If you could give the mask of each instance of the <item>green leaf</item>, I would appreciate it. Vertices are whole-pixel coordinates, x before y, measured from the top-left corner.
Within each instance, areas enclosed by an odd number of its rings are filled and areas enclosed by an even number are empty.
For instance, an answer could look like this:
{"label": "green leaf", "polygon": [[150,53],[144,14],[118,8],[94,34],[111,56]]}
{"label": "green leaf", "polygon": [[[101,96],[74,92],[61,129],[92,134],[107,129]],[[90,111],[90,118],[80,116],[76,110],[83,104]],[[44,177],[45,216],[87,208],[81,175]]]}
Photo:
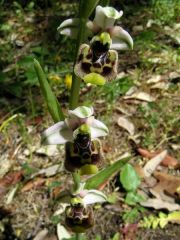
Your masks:
{"label": "green leaf", "polygon": [[60,186],[61,184],[61,182],[59,181],[55,181],[51,182],[48,186],[48,188],[50,192],[55,188]]}
{"label": "green leaf", "polygon": [[107,196],[107,202],[111,203],[112,204],[116,203],[118,199],[117,193],[115,192],[111,193],[111,194]]}
{"label": "green leaf", "polygon": [[120,233],[118,232],[113,236],[112,240],[119,240],[120,238]]}
{"label": "green leaf", "polygon": [[31,176],[30,175],[35,173],[39,170],[35,168],[30,166],[28,163],[24,163],[22,166],[22,168],[24,171],[23,170],[25,177]]}
{"label": "green leaf", "polygon": [[6,81],[7,77],[7,75],[5,73],[1,72],[0,73],[0,83],[2,83]]}
{"label": "green leaf", "polygon": [[79,10],[80,14],[80,18],[88,19],[87,18],[89,17],[96,6],[98,4],[99,0],[81,0],[80,3]]}
{"label": "green leaf", "polygon": [[109,4],[109,0],[100,0],[99,5],[102,6],[108,6]]}
{"label": "green leaf", "polygon": [[17,83],[10,84],[6,86],[6,91],[11,93],[13,95],[17,97],[21,97],[22,95],[23,88],[21,83],[19,82],[15,82]]}
{"label": "green leaf", "polygon": [[176,212],[169,213],[167,218],[168,220],[169,221],[177,223],[180,223],[180,211],[174,211]]}
{"label": "green leaf", "polygon": [[33,64],[34,55],[32,54],[33,55],[28,55],[20,59],[17,63],[19,67],[24,68],[28,68],[32,66]]}
{"label": "green leaf", "polygon": [[101,171],[97,173],[97,174],[86,180],[85,187],[85,189],[97,189],[111,177],[117,172],[121,169],[120,168],[130,160],[130,157],[126,157],[126,158],[121,159],[118,161],[107,167]]}
{"label": "green leaf", "polygon": [[152,229],[156,229],[160,223],[160,219],[159,218],[155,218],[152,223]]}
{"label": "green leaf", "polygon": [[144,201],[144,200],[143,196],[135,192],[128,192],[126,196],[125,201],[128,205],[134,205],[139,202]]}
{"label": "green leaf", "polygon": [[140,183],[140,179],[133,167],[129,164],[127,163],[122,169],[121,173],[120,174],[120,182],[121,182],[123,186],[126,191],[135,191],[139,185]]}
{"label": "green leaf", "polygon": [[44,73],[39,63],[35,58],[34,61],[34,66],[37,74],[41,89],[42,93],[47,105],[49,111],[54,121],[54,122],[58,122],[62,120],[64,120],[64,116],[60,106],[57,100],[57,99],[52,91],[50,86]]}
{"label": "green leaf", "polygon": [[168,220],[166,219],[159,219],[159,224],[160,228],[164,228],[168,223]]}
{"label": "green leaf", "polygon": [[139,212],[138,208],[136,207],[132,209],[133,210],[127,211],[125,212],[122,217],[126,224],[127,223],[134,223],[137,219],[140,213]]}

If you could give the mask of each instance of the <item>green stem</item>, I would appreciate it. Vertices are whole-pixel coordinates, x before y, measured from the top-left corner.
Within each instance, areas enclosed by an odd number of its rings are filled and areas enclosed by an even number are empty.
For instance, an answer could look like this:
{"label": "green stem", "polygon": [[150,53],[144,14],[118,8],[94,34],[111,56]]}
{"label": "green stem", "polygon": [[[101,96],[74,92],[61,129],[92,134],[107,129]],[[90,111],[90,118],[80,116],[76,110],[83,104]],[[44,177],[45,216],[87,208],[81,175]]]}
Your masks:
{"label": "green stem", "polygon": [[76,240],[80,240],[81,238],[81,233],[76,233]]}
{"label": "green stem", "polygon": [[[79,3],[79,17],[80,21],[79,28],[78,36],[76,44],[76,49],[74,59],[74,67],[76,62],[79,48],[81,44],[85,39],[86,35],[86,23],[88,18],[96,6],[99,1],[100,0],[80,0]],[[78,105],[79,97],[79,93],[80,89],[81,79],[77,78],[73,70],[72,83],[71,92],[69,104],[70,104],[70,109],[73,109],[77,107]]]}
{"label": "green stem", "polygon": [[80,179],[81,181],[79,171],[75,171],[77,172],[72,173],[72,175],[74,183],[74,191],[77,191],[79,189],[80,183]]}
{"label": "green stem", "polygon": [[[81,79],[77,78],[73,70],[72,83],[72,85],[70,99],[70,109],[73,109],[77,107],[79,98],[79,93],[81,81]],[[76,47],[74,62],[74,67],[75,65],[78,53],[79,47],[82,41],[84,40],[86,20],[85,19],[81,19],[80,22],[80,27],[79,31],[78,36]]]}
{"label": "green stem", "polygon": [[99,5],[104,6],[108,6],[110,1],[111,0],[100,0]]}

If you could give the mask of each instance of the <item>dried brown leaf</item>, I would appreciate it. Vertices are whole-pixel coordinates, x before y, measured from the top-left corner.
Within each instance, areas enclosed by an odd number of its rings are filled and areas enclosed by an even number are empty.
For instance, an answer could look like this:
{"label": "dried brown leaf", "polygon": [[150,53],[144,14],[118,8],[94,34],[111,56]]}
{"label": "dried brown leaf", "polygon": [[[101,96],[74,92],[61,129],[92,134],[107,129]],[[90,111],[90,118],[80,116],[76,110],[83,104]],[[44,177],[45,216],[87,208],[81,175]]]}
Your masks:
{"label": "dried brown leaf", "polygon": [[4,154],[0,156],[0,178],[2,178],[10,169],[12,165],[12,161],[10,161],[8,154]]}
{"label": "dried brown leaf", "polygon": [[155,101],[155,98],[148,94],[149,93],[141,92],[138,92],[134,93],[130,96],[125,96],[122,98],[127,99],[135,99],[148,102],[152,102]]}
{"label": "dried brown leaf", "polygon": [[[168,154],[167,154],[160,164],[167,167],[176,167],[174,166],[178,165],[178,160]],[[150,159],[154,157],[160,153],[161,151],[162,150],[158,150],[154,152],[151,152],[145,149],[139,148],[136,150],[144,157]]]}
{"label": "dried brown leaf", "polygon": [[149,198],[148,200],[144,202],[140,202],[141,205],[145,207],[148,207],[156,209],[168,209],[166,210],[171,211],[180,210],[180,205],[175,203],[171,203],[161,200],[163,199],[153,198]]}
{"label": "dried brown leaf", "polygon": [[157,83],[161,81],[162,80],[162,76],[160,75],[155,75],[153,76],[149,79],[147,81],[148,84],[155,83]]}
{"label": "dried brown leaf", "polygon": [[29,190],[33,189],[36,189],[43,185],[44,185],[44,184],[46,180],[45,178],[39,178],[41,177],[34,179],[28,182],[21,190],[21,192],[31,191]]}
{"label": "dried brown leaf", "polygon": [[164,151],[160,153],[154,157],[146,163],[143,169],[144,171],[145,177],[150,177],[151,175],[155,170],[159,164],[160,164],[167,154],[167,152],[165,149]]}
{"label": "dried brown leaf", "polygon": [[128,131],[130,135],[134,135],[135,131],[135,129],[134,124],[127,119],[128,118],[121,116],[123,117],[119,117],[117,122],[118,126],[119,126],[123,128]]}
{"label": "dried brown leaf", "polygon": [[144,179],[145,177],[143,168],[139,165],[137,164],[136,164],[133,166],[136,172],[140,178]]}
{"label": "dried brown leaf", "polygon": [[158,89],[167,90],[169,87],[169,83],[165,82],[159,82],[155,84],[150,87],[152,89]]}
{"label": "dried brown leaf", "polygon": [[44,229],[39,232],[38,233],[33,240],[44,240],[45,238],[48,234],[48,230],[46,229]]}
{"label": "dried brown leaf", "polygon": [[153,189],[153,191],[155,191],[159,193],[163,192],[164,193],[169,195],[175,198],[179,198],[180,200],[180,191],[179,193],[178,189],[180,186],[180,177],[171,175],[166,173],[155,171],[153,175],[159,181],[155,186]]}
{"label": "dried brown leaf", "polygon": [[5,194],[8,189],[8,187],[9,187],[21,181],[21,180],[23,176],[23,171],[21,170],[22,171],[11,172],[6,175],[2,178],[0,180],[0,195],[1,195]]}

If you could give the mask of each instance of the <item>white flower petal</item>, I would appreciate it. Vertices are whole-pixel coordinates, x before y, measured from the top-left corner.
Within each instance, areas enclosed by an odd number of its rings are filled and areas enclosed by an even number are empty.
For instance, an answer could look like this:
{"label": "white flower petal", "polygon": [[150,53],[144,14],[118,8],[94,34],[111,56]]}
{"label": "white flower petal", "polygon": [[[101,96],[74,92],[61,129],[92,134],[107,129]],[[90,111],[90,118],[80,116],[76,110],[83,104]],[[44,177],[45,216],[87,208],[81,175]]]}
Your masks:
{"label": "white flower petal", "polygon": [[62,22],[58,28],[57,30],[59,31],[60,30],[63,28],[70,27],[78,27],[80,21],[79,18],[70,18],[72,19],[68,19]]}
{"label": "white flower petal", "polygon": [[128,50],[129,48],[128,44],[124,42],[120,42],[120,40],[113,39],[113,41],[111,45],[110,49],[119,50]]}
{"label": "white flower petal", "polygon": [[45,144],[51,145],[56,144],[63,144],[69,141],[72,141],[73,139],[73,134],[72,130],[70,130],[64,122],[59,122],[49,128],[43,132],[42,137],[42,142]]}
{"label": "white flower petal", "polygon": [[72,39],[76,39],[78,34],[78,30],[74,28],[66,28],[62,30],[61,29],[60,34],[65,35],[72,38]]}
{"label": "white flower petal", "polygon": [[59,33],[65,35],[69,36],[73,38],[76,38],[77,37],[79,22],[79,18],[71,18],[73,19],[68,19],[62,22],[58,28],[57,29]]}
{"label": "white flower petal", "polygon": [[105,124],[98,120],[94,119],[90,125],[91,137],[92,139],[97,138],[102,136],[106,136],[108,133],[109,132],[108,129]]}
{"label": "white flower petal", "polygon": [[105,7],[97,6],[96,8],[96,12],[94,20],[95,24],[102,28],[104,30],[113,26],[115,22],[115,20],[121,17],[123,13],[122,11],[119,12],[115,9],[111,7]]}
{"label": "white flower petal", "polygon": [[103,10],[105,15],[109,18],[118,19],[123,15],[123,13],[122,9],[119,13],[115,8],[111,7],[104,7]]}
{"label": "white flower petal", "polygon": [[94,111],[93,112],[93,107],[80,106],[73,110],[70,110],[68,111],[70,119],[71,118],[75,117],[82,118],[87,118],[91,116],[92,116]]}
{"label": "white flower petal", "polygon": [[119,50],[132,49],[133,49],[133,40],[129,33],[122,28],[118,26],[115,26],[111,31],[112,40],[111,49]]}
{"label": "white flower petal", "polygon": [[101,192],[97,190],[89,190],[83,199],[84,206],[85,205],[93,204],[95,203],[106,202],[107,200],[107,199],[106,195]]}

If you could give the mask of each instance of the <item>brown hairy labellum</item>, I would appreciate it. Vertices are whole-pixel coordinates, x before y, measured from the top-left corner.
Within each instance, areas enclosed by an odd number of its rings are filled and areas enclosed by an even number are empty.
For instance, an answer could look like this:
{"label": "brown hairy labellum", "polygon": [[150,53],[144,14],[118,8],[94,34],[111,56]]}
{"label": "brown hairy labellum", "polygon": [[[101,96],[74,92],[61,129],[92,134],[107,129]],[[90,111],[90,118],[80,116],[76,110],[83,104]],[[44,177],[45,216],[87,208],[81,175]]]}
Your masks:
{"label": "brown hairy labellum", "polygon": [[89,134],[78,134],[76,138],[73,143],[69,142],[66,145],[66,152],[65,163],[65,167],[67,170],[72,172],[78,169],[87,164],[98,165],[98,166],[101,165],[102,161],[103,158],[102,158],[100,141],[96,139],[95,140],[91,140]]}
{"label": "brown hairy labellum", "polygon": [[67,207],[65,212],[66,216],[65,221],[66,224],[72,231],[77,232],[84,232],[89,228],[93,226],[94,222],[94,218],[92,209],[89,207],[84,207],[83,205],[79,204],[78,204],[74,206],[69,206]]}
{"label": "brown hairy labellum", "polygon": [[116,78],[117,74],[118,59],[118,55],[116,51],[114,50],[108,50],[107,46],[100,46],[100,43],[95,43],[91,46],[90,46],[86,44],[82,44],[80,47],[77,61],[75,67],[75,74],[81,78],[83,79],[85,75],[89,74],[90,73],[97,73],[101,75],[108,81],[110,81]]}

